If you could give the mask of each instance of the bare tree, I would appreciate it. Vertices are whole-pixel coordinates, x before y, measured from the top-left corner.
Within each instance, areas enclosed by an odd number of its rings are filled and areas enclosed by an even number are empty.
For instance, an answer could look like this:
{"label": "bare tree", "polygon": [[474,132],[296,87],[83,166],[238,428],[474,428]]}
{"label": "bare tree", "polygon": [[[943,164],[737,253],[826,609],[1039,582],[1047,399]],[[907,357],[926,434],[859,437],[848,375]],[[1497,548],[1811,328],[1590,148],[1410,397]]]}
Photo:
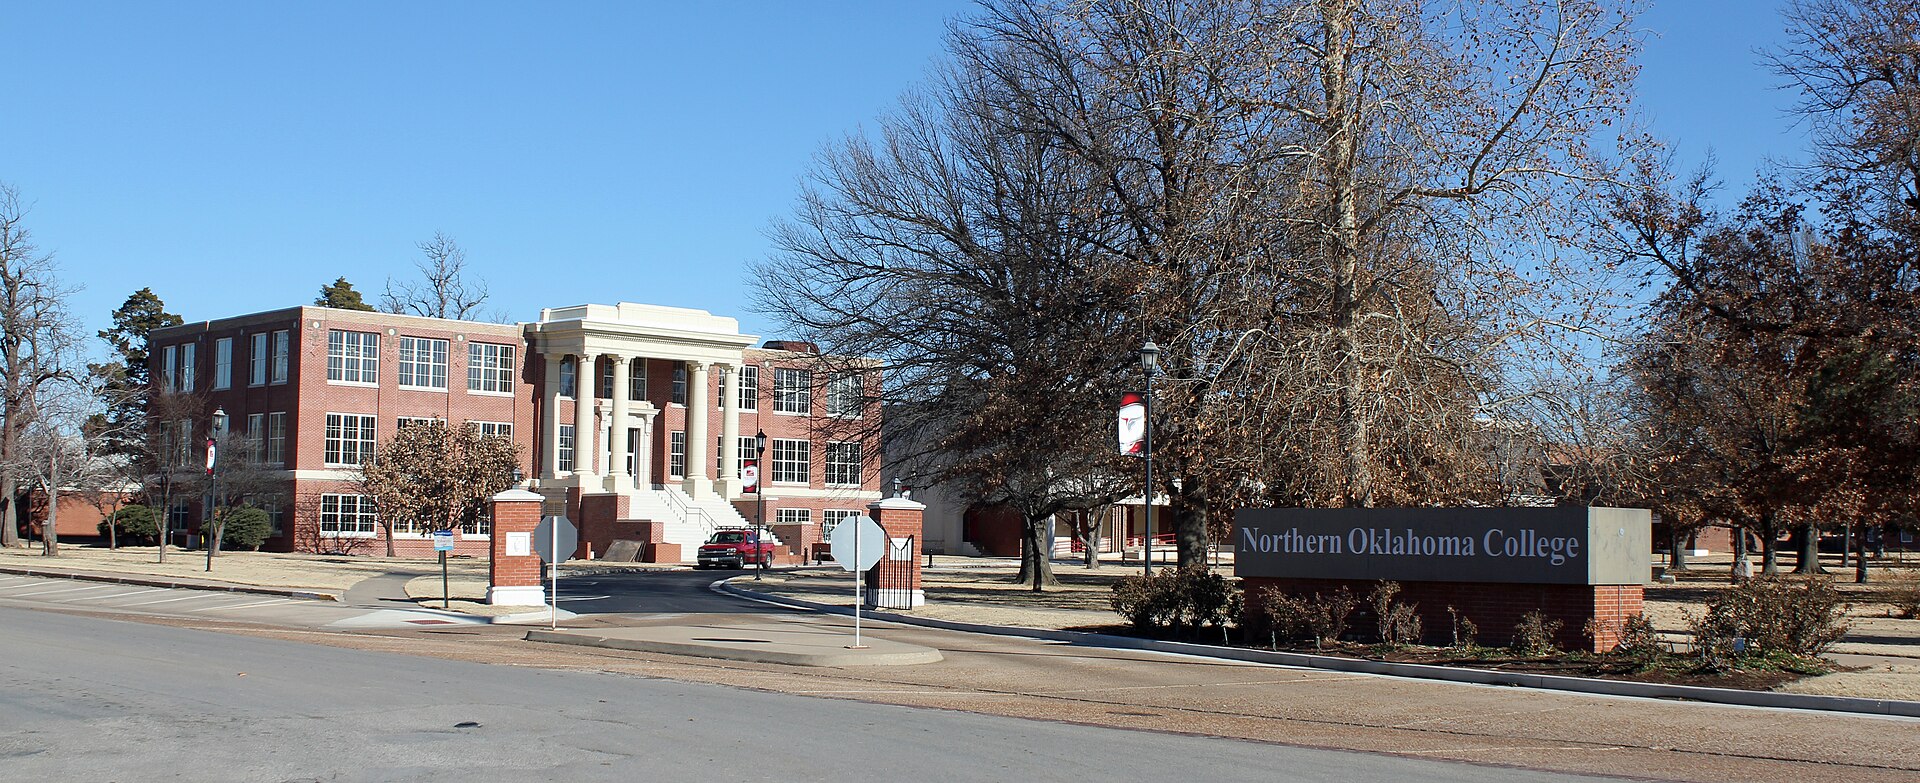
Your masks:
{"label": "bare tree", "polygon": [[72,377],[77,343],[77,326],[65,306],[72,289],[62,285],[53,257],[35,247],[25,223],[28,210],[15,188],[0,182],[0,546],[18,546],[20,475],[21,439],[36,417],[42,391],[52,384]]}
{"label": "bare tree", "polygon": [[388,313],[409,314],[436,318],[465,320],[481,317],[481,308],[489,296],[488,286],[481,280],[468,280],[466,273],[466,257],[464,251],[454,239],[437,231],[432,239],[415,245],[425,257],[414,264],[422,279],[417,282],[398,282],[389,277],[382,299],[382,309]]}

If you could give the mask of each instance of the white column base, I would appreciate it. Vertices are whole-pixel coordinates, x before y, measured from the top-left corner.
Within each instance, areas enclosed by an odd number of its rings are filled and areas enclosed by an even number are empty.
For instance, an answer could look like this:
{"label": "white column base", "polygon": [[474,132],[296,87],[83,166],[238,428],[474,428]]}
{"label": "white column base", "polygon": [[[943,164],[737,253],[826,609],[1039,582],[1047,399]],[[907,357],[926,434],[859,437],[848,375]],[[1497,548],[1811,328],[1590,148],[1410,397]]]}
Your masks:
{"label": "white column base", "polygon": [[[881,606],[874,591],[867,592],[865,596],[865,607],[871,609],[883,608],[890,609],[907,609],[923,607],[926,603],[924,590],[912,590],[908,596],[907,604],[903,606],[892,604]],[[889,590],[888,598],[897,600],[902,592],[898,590]]]}
{"label": "white column base", "polygon": [[736,478],[720,478],[712,482],[713,491],[723,499],[732,500],[739,498],[742,487],[741,479]]}
{"label": "white column base", "polygon": [[690,497],[697,499],[707,497],[712,491],[712,483],[703,476],[689,476],[683,479],[683,490]]}
{"label": "white column base", "polygon": [[540,584],[531,586],[489,586],[487,594],[487,603],[492,605],[515,606],[546,606],[546,588]]}

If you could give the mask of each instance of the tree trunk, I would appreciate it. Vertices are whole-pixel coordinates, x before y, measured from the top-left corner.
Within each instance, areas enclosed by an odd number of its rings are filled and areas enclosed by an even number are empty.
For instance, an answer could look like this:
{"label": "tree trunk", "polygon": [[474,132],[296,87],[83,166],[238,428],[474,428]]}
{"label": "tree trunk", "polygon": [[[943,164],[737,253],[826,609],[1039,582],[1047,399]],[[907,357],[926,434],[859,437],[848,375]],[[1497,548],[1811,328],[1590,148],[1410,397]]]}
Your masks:
{"label": "tree trunk", "polygon": [[1086,513],[1081,525],[1078,529],[1085,557],[1085,566],[1089,569],[1098,569],[1101,563],[1098,547],[1103,523],[1111,521],[1111,511],[1104,506],[1097,515],[1090,511]]}
{"label": "tree trunk", "polygon": [[156,528],[159,534],[158,551],[158,562],[164,563],[170,535],[171,509],[171,480],[163,474],[161,500],[158,510],[159,518],[156,522]]}
{"label": "tree trunk", "polygon": [[47,515],[42,532],[43,556],[52,557],[57,557],[59,553],[57,526],[57,513],[58,491],[56,482],[49,481],[47,491]]}
{"label": "tree trunk", "polygon": [[1854,536],[1855,541],[1858,548],[1855,552],[1855,582],[1859,584],[1866,584],[1869,580],[1865,526],[1861,523],[1862,530],[1859,535]]}
{"label": "tree trunk", "polygon": [[1740,527],[1733,527],[1732,532],[1734,554],[1730,574],[1732,579],[1737,582],[1745,580],[1751,577],[1751,565],[1749,561],[1749,551],[1747,539],[1747,531]]}
{"label": "tree trunk", "polygon": [[1365,377],[1360,364],[1363,355],[1355,315],[1360,306],[1358,191],[1355,148],[1358,126],[1351,103],[1349,9],[1340,7],[1324,9],[1320,71],[1325,107],[1320,126],[1328,145],[1324,185],[1330,191],[1337,226],[1333,236],[1326,240],[1333,280],[1330,305],[1333,327],[1339,336],[1338,366],[1338,426],[1345,477],[1344,505],[1351,507],[1372,507],[1371,457],[1369,422],[1362,406],[1366,398]]}
{"label": "tree trunk", "polygon": [[1778,556],[1778,532],[1775,528],[1771,515],[1762,518],[1760,526],[1762,538],[1761,544],[1762,550],[1762,574],[1766,576],[1777,575],[1779,571]]}
{"label": "tree trunk", "polygon": [[1688,533],[1684,533],[1677,526],[1670,528],[1670,556],[1668,568],[1669,572],[1688,570],[1686,550],[1692,536]]}
{"label": "tree trunk", "polygon": [[1174,496],[1173,527],[1176,536],[1177,562],[1182,568],[1191,564],[1205,564],[1209,544],[1208,523],[1208,496],[1204,486],[1196,479],[1189,478],[1182,481],[1182,487],[1191,488]]}
{"label": "tree trunk", "polygon": [[1050,556],[1051,542],[1046,539],[1046,523],[1049,517],[1025,518],[1024,523],[1021,569],[1014,580],[1015,584],[1030,584],[1033,592],[1042,592],[1046,586],[1058,586],[1058,580],[1051,570]]}
{"label": "tree trunk", "polygon": [[1795,574],[1819,574],[1826,573],[1819,560],[1819,533],[1817,525],[1810,520],[1805,527],[1804,534],[1794,571]]}
{"label": "tree trunk", "polygon": [[11,548],[20,546],[18,527],[19,517],[17,512],[18,502],[17,492],[18,485],[15,479],[10,476],[0,480],[0,547]]}
{"label": "tree trunk", "polygon": [[382,528],[384,532],[386,557],[391,558],[396,557],[394,538],[391,525],[383,525]]}

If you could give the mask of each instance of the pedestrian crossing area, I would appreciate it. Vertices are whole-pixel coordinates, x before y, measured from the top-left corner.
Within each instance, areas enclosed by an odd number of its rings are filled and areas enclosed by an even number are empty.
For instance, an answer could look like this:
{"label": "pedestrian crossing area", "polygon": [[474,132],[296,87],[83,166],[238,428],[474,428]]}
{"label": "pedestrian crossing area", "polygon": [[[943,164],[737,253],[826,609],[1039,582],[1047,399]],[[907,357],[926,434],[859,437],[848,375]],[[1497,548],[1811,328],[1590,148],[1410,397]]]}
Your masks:
{"label": "pedestrian crossing area", "polygon": [[94,612],[245,621],[296,627],[342,629],[414,628],[486,623],[484,618],[418,608],[376,608],[344,606],[335,602],[266,594],[93,582],[58,577],[0,574],[0,603],[49,605]]}

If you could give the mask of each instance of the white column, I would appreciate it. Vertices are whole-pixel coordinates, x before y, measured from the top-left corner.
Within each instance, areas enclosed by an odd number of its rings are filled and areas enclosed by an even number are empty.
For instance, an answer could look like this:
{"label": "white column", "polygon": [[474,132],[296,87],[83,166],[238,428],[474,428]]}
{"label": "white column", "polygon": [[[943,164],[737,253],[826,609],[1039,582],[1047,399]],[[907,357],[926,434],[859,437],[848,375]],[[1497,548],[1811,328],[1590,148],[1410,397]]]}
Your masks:
{"label": "white column", "polygon": [[606,485],[607,491],[628,492],[634,487],[625,465],[628,447],[629,409],[629,378],[628,373],[629,357],[615,354],[611,356],[612,371],[611,430],[609,447],[610,459],[605,471],[607,476]]}
{"label": "white column", "polygon": [[638,485],[645,489],[651,489],[653,485],[651,467],[655,451],[653,443],[653,425],[657,410],[649,402],[643,401],[638,406],[640,436],[638,448],[636,452],[636,468],[635,475]]}
{"label": "white column", "polygon": [[708,386],[708,364],[704,362],[688,362],[688,384],[686,470],[684,480],[685,491],[691,496],[702,497],[713,490],[708,480],[706,445],[710,412],[707,390]]}
{"label": "white column", "polygon": [[740,491],[738,472],[739,399],[740,367],[736,365],[721,365],[723,375],[722,402],[722,417],[721,462],[715,487],[717,492],[727,499],[734,499]]}
{"label": "white column", "polygon": [[597,475],[593,463],[598,451],[596,445],[595,406],[595,391],[598,379],[596,355],[588,353],[576,355],[575,420],[575,466],[574,475],[582,478],[579,486],[587,488],[592,486],[588,481]]}
{"label": "white column", "polygon": [[560,383],[560,366],[563,354],[543,353],[545,365],[545,383],[543,393],[543,419],[541,423],[542,457],[541,478],[556,480],[559,476],[558,432],[562,422],[558,406]]}

